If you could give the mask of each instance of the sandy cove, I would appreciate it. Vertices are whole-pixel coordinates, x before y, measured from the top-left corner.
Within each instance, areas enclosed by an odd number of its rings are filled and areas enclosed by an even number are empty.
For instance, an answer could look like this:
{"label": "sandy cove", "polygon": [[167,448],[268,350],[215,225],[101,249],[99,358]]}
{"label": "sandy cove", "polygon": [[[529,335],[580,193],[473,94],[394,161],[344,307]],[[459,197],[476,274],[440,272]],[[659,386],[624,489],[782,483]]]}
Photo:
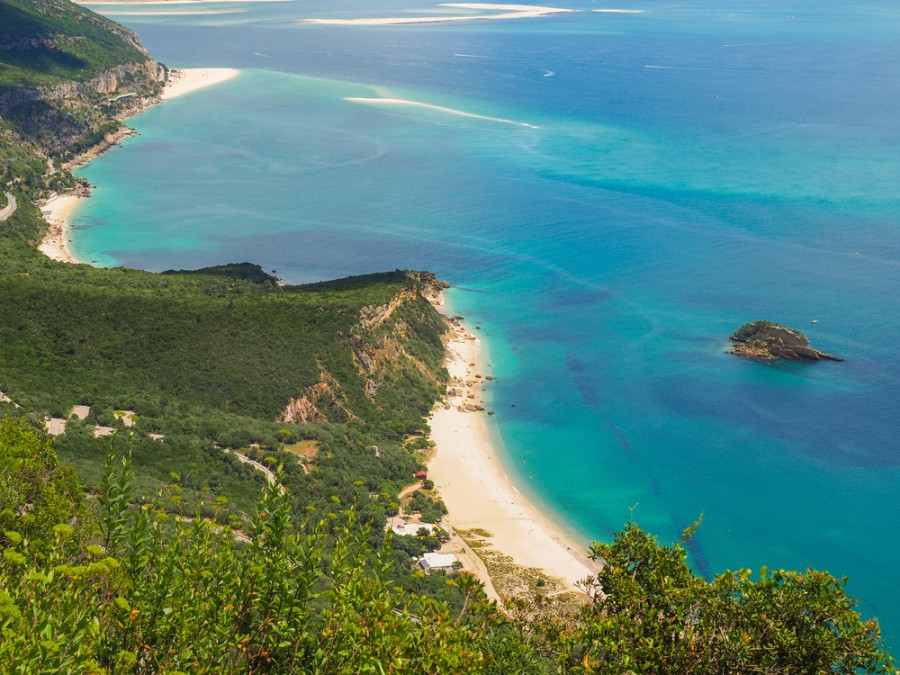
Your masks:
{"label": "sandy cove", "polygon": [[542,570],[546,578],[562,579],[571,588],[588,576],[596,575],[600,567],[587,557],[585,546],[569,538],[516,489],[499,460],[491,439],[487,411],[466,412],[466,407],[480,405],[482,384],[489,375],[482,359],[481,341],[456,322],[451,321],[454,333],[447,344],[447,366],[451,379],[447,399],[435,409],[430,422],[432,439],[436,447],[435,453],[428,465],[429,474],[450,512],[445,521],[458,532],[476,529],[490,532],[485,542],[496,551],[512,558],[516,566]]}
{"label": "sandy cove", "polygon": [[[50,226],[38,248],[44,254],[56,261],[75,264],[83,262],[77,259],[68,248],[70,240],[69,219],[86,196],[71,194],[53,196],[40,208]],[[236,69],[226,68],[192,68],[188,69],[170,69],[169,79],[160,97],[163,101],[173,99],[236,77],[240,71]],[[86,163],[134,132],[126,127],[105,138],[98,148],[93,148],[66,165],[66,168],[73,168]]]}

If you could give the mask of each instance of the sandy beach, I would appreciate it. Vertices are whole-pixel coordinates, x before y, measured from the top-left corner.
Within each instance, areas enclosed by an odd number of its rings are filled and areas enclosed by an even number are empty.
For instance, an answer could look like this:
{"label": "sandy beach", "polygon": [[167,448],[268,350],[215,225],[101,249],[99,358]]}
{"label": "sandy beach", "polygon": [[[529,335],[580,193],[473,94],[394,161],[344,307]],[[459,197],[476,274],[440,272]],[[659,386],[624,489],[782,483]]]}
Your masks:
{"label": "sandy beach", "polygon": [[49,200],[41,209],[50,226],[43,240],[39,246],[39,250],[51,259],[61,262],[76,264],[82,262],[74,257],[68,247],[68,219],[77,207],[86,197],[74,195],[57,195]]}
{"label": "sandy beach", "polygon": [[443,3],[441,7],[497,12],[493,14],[457,14],[441,16],[426,15],[406,17],[365,18],[345,19],[304,19],[299,23],[322,25],[376,26],[433,23],[456,22],[483,20],[498,20],[532,18],[571,12],[575,10],[541,6],[504,4],[462,3]]}
{"label": "sandy beach", "polygon": [[[76,264],[81,262],[69,250],[69,225],[68,220],[85,196],[67,194],[53,196],[41,209],[50,226],[38,248],[44,254],[56,261]],[[238,75],[240,70],[228,68],[191,68],[189,69],[171,69],[166,87],[161,94],[161,100],[169,100],[228,80]],[[94,158],[104,150],[134,132],[126,127],[110,137],[98,148],[90,150],[72,162],[67,168],[81,165]]]}
{"label": "sandy beach", "polygon": [[436,409],[430,421],[432,438],[437,449],[428,466],[429,473],[449,510],[447,521],[457,532],[475,529],[484,530],[492,535],[486,540],[495,550],[512,558],[517,566],[537,568],[546,572],[546,578],[560,578],[573,588],[581,580],[596,573],[600,568],[587,557],[585,547],[569,538],[517,490],[497,457],[489,432],[487,411],[464,412],[466,406],[480,399],[480,385],[490,373],[481,360],[481,341],[457,324],[448,346],[448,367],[451,383],[446,401]]}
{"label": "sandy beach", "polygon": [[169,80],[161,95],[162,100],[168,100],[182,96],[207,87],[222,83],[235,77],[239,74],[240,70],[229,68],[191,68],[187,69],[170,69]]}

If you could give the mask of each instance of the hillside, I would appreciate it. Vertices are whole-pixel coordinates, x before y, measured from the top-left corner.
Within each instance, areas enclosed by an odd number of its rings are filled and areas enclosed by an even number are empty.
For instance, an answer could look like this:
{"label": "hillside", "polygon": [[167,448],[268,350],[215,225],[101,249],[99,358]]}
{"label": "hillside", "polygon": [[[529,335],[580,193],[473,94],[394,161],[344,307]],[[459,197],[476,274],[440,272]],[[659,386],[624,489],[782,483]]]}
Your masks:
{"label": "hillside", "polygon": [[0,164],[0,182],[21,187],[34,197],[45,189],[72,189],[77,183],[63,165],[81,152],[101,142],[121,129],[120,118],[139,109],[159,94],[167,71],[152,59],[131,31],[91,11],[64,0],[0,0],[0,154],[8,160]]}

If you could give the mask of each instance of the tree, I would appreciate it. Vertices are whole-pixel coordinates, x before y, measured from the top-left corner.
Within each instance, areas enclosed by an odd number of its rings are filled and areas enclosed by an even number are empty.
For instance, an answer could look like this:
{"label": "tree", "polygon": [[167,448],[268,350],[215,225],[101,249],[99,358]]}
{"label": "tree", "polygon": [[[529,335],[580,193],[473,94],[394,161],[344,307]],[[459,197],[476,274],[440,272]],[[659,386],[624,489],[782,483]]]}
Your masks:
{"label": "tree", "polygon": [[0,485],[0,542],[16,544],[15,551],[29,559],[45,559],[55,547],[60,532],[53,527],[60,525],[70,528],[75,536],[66,536],[68,549],[76,550],[89,532],[90,517],[78,476],[71,468],[60,465],[50,440],[20,419],[0,419],[0,466],[3,470]]}
{"label": "tree", "polygon": [[761,571],[756,581],[749,570],[725,571],[709,582],[694,574],[687,563],[684,544],[698,525],[686,530],[681,543],[662,545],[631,522],[609,544],[594,543],[590,556],[605,566],[593,581],[593,599],[568,629],[556,631],[556,649],[569,673],[731,673],[735,672],[766,673],[891,673],[893,662],[884,650],[877,620],[863,621],[855,609],[856,601],[845,594],[846,579],[840,581],[823,572]]}

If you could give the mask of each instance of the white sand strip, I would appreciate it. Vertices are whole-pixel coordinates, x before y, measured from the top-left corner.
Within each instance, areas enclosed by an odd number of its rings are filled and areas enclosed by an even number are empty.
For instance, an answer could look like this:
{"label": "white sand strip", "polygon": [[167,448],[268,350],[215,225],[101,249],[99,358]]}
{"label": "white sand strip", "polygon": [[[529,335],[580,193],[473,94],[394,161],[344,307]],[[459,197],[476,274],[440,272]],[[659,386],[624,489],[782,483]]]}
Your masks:
{"label": "white sand strip", "polygon": [[169,79],[164,90],[161,95],[162,100],[168,100],[179,97],[210,86],[222,83],[235,77],[241,72],[237,69],[229,68],[188,68],[184,69],[170,69]]}
{"label": "white sand strip", "polygon": [[69,227],[68,220],[74,211],[86,197],[73,195],[57,195],[49,200],[41,209],[50,226],[42,242],[38,247],[40,251],[50,258],[57,261],[75,264],[83,262],[74,257],[68,247]]}
{"label": "white sand strip", "polygon": [[336,19],[304,19],[299,22],[307,24],[328,25],[378,26],[474,21],[479,20],[496,20],[534,18],[557,14],[573,12],[577,10],[549,7],[525,5],[492,4],[470,3],[443,3],[441,7],[490,11],[496,11],[496,14],[469,14],[441,16],[392,17],[382,18]]}
{"label": "white sand strip", "polygon": [[[587,557],[585,547],[571,540],[520,493],[509,479],[499,461],[488,430],[486,412],[461,412],[457,407],[466,401],[466,394],[449,400],[449,406],[439,405],[430,421],[432,439],[436,445],[436,452],[429,464],[429,473],[449,510],[448,521],[456,531],[478,528],[488,531],[492,536],[486,541],[499,552],[511,556],[518,565],[544,570],[547,577],[562,578],[574,587],[577,582],[597,573],[600,568]],[[486,373],[478,364],[473,368],[467,364],[479,363],[480,341],[460,331],[448,344],[448,367],[451,377],[473,382],[474,375]]]}
{"label": "white sand strip", "polygon": [[142,11],[110,9],[104,9],[103,14],[110,17],[131,16],[192,16],[213,15],[234,14],[243,13],[244,10],[235,9],[199,10],[188,9],[174,10],[148,10]]}
{"label": "white sand strip", "polygon": [[512,125],[535,129],[539,128],[534,125],[507,119],[487,116],[476,114],[454,109],[421,102],[400,99],[386,98],[376,98],[348,97],[343,100],[359,103],[377,105],[389,105],[409,106],[423,108],[454,115]]}

